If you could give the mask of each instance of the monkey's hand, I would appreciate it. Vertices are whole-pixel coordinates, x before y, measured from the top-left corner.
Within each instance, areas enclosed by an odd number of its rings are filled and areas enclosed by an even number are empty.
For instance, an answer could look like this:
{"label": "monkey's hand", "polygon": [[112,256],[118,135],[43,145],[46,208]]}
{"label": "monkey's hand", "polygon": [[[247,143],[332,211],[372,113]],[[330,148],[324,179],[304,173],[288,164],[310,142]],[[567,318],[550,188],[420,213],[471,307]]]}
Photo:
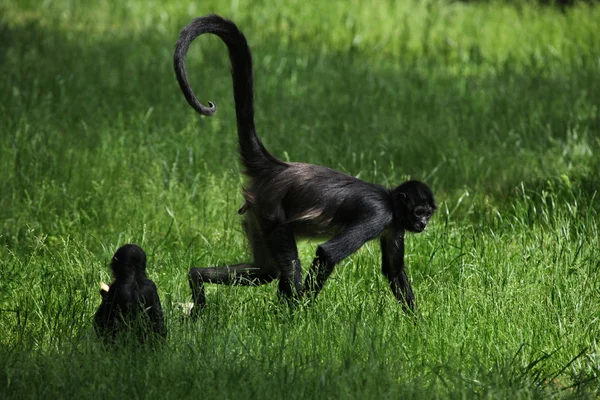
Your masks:
{"label": "monkey's hand", "polygon": [[100,292],[99,290],[100,295],[104,298],[107,295],[110,288],[106,283],[102,282],[100,284]]}
{"label": "monkey's hand", "polygon": [[238,214],[241,215],[245,213],[249,208],[250,206],[250,204],[247,200],[238,211]]}

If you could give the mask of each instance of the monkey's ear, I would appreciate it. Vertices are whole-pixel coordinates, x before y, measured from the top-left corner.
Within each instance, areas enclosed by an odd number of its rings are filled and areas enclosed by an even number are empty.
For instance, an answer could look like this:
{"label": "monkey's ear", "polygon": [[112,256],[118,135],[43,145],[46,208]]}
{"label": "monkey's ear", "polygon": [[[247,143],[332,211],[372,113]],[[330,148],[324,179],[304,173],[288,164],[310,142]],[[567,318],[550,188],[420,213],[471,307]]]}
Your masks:
{"label": "monkey's ear", "polygon": [[396,201],[401,203],[404,204],[407,202],[407,195],[403,192],[397,192],[395,198]]}

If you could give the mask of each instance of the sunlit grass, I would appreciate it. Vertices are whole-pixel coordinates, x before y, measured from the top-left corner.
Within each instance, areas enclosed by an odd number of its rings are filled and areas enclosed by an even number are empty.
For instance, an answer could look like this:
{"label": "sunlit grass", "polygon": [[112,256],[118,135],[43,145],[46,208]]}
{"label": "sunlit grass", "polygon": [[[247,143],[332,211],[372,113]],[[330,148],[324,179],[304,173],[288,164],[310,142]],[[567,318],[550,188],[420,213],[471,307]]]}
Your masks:
{"label": "sunlit grass", "polygon": [[[251,9],[236,1],[229,3],[22,1],[0,6],[0,188],[0,397],[105,397],[350,398],[592,397],[598,395],[600,297],[598,189],[600,137],[600,39],[596,33],[600,9],[581,4],[568,10],[524,5],[424,2],[255,2]],[[418,325],[397,306],[381,273],[379,246],[372,242],[340,264],[316,304],[291,312],[277,302],[276,285],[253,288],[207,287],[208,307],[198,324],[187,321],[177,304],[191,300],[186,276],[189,267],[239,262],[249,258],[237,210],[242,203],[230,79],[225,47],[214,38],[201,38],[191,47],[188,74],[201,101],[214,101],[220,110],[213,118],[198,118],[181,97],[172,69],[172,51],[179,31],[193,17],[213,11],[234,19],[246,34],[254,52],[257,87],[257,128],[267,147],[283,159],[331,166],[369,181],[392,186],[409,177],[427,180],[436,194],[440,208],[426,233],[407,237],[407,263],[423,319]],[[162,349],[104,349],[94,336],[90,321],[99,302],[98,282],[110,280],[108,261],[113,252],[127,241],[140,244],[149,255],[149,276],[157,283],[170,332]],[[303,264],[311,262],[318,241],[299,244]]]}

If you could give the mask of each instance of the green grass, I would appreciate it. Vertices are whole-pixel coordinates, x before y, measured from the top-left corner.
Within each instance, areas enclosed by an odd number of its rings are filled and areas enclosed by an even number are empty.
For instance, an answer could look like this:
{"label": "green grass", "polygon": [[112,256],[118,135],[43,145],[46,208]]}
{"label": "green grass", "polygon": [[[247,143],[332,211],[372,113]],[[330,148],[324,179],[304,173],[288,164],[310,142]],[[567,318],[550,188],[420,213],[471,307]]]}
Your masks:
{"label": "green grass", "polygon": [[[507,398],[589,397],[600,395],[600,242],[599,238],[600,114],[600,9],[581,4],[566,10],[496,2],[480,4],[433,2],[257,1],[250,8],[242,2],[107,1],[20,1],[0,4],[0,398],[119,397],[150,398]],[[191,299],[186,278],[188,267],[246,261],[249,256],[236,209],[242,204],[227,50],[216,38],[203,37],[191,46],[189,76],[201,101],[213,100],[220,109],[212,118],[199,118],[182,98],[172,70],[172,54],[179,30],[194,17],[212,11],[234,19],[246,34],[254,52],[257,87],[257,128],[267,147],[282,158],[330,166],[372,182],[393,186],[408,177],[426,180],[435,191],[440,207],[426,233],[407,238],[408,271],[425,321],[415,325],[394,301],[380,270],[379,246],[372,242],[340,265],[315,304],[290,313],[277,302],[276,284],[253,288],[208,287],[208,307],[199,323],[186,322],[175,303]],[[158,285],[170,333],[165,347],[105,349],[95,337],[90,322],[99,302],[98,283],[110,280],[108,261],[114,251],[127,241],[140,244],[149,254],[149,275]],[[317,241],[299,245],[305,265],[312,259]]]}

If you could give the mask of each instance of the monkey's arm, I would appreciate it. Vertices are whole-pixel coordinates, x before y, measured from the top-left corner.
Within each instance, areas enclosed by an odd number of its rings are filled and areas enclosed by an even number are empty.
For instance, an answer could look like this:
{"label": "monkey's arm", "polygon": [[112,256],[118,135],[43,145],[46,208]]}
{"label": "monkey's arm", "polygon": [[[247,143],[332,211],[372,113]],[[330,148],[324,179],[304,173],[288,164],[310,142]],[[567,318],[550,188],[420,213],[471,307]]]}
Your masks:
{"label": "monkey's arm", "polygon": [[157,290],[157,288],[154,282],[150,281],[150,288],[152,292],[149,297],[153,301],[150,310],[150,317],[152,324],[152,328],[153,332],[157,334],[163,338],[166,337],[166,328],[164,322],[164,318],[159,296]]}
{"label": "monkey's arm", "polygon": [[315,258],[312,263],[311,268],[305,282],[304,288],[307,294],[311,297],[316,297],[323,287],[326,281],[333,271],[336,264],[356,251],[365,243],[381,234],[387,224],[387,219],[384,215],[364,217],[357,222],[349,226],[343,231],[325,243],[318,247]]}
{"label": "monkey's arm", "polygon": [[382,271],[389,281],[390,287],[396,298],[402,305],[404,309],[408,308],[415,312],[416,308],[415,298],[406,274],[404,260],[404,231],[392,230],[382,235],[380,240],[381,244],[382,260]]}
{"label": "monkey's arm", "polygon": [[165,339],[167,333],[164,321],[163,311],[161,305],[158,295],[156,293],[156,300],[155,305],[152,309],[153,331]]}
{"label": "monkey's arm", "polygon": [[95,314],[93,324],[94,330],[99,337],[104,336],[108,330],[109,322],[109,317],[111,305],[108,299],[107,292],[101,291],[102,301],[98,309]]}

